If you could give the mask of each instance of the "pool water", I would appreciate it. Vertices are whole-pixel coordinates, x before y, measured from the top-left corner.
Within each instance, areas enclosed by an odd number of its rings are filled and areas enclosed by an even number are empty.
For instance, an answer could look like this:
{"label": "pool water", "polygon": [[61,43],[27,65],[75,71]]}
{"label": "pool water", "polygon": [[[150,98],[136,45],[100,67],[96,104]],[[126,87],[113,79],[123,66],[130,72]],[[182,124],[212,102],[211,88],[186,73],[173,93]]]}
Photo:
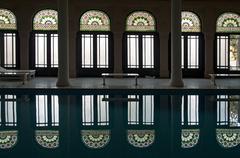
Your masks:
{"label": "pool water", "polygon": [[156,91],[122,91],[118,92],[104,91],[90,91],[79,91],[72,93],[56,93],[39,91],[16,93],[12,91],[0,95],[0,157],[11,158],[21,157],[32,158],[43,158],[47,157],[60,158],[80,157],[87,158],[158,158],[163,157],[167,158],[184,157],[209,157],[232,158],[239,157],[240,153],[240,95],[236,94],[213,94],[207,95],[203,93],[180,93],[166,94]]}

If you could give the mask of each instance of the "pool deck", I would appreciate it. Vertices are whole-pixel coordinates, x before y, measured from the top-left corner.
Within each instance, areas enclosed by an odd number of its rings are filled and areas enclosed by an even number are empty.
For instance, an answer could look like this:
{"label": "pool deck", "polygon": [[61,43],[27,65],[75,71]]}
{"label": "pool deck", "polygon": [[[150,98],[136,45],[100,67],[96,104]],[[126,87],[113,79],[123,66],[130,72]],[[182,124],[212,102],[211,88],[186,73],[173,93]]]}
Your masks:
{"label": "pool deck", "polygon": [[216,79],[217,86],[214,86],[209,79],[183,79],[184,83],[184,87],[171,87],[169,83],[170,83],[170,79],[165,79],[143,78],[139,78],[137,87],[135,84],[135,80],[132,78],[106,78],[106,83],[105,87],[102,83],[103,83],[102,78],[70,78],[70,86],[66,87],[57,87],[56,84],[57,78],[49,77],[37,77],[23,85],[21,81],[6,81],[0,80],[0,90],[3,89],[136,89],[149,89],[153,90],[164,89],[171,89],[169,90],[180,89],[188,90],[193,89],[203,89],[220,90],[218,89],[225,90],[223,89],[229,90],[231,89],[236,90],[240,89],[240,78],[224,79]]}

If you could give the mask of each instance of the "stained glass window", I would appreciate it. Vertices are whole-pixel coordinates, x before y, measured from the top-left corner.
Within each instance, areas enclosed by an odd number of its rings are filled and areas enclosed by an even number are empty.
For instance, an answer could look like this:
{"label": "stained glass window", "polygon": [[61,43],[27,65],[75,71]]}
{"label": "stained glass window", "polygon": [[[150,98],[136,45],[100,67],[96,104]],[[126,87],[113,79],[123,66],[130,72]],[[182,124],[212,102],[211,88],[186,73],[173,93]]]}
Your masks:
{"label": "stained glass window", "polygon": [[16,22],[16,18],[14,14],[10,11],[6,9],[0,9],[0,29],[3,30],[15,30],[17,29]]}
{"label": "stained glass window", "polygon": [[216,32],[240,32],[240,16],[238,14],[232,13],[224,13],[218,17],[216,27]]}
{"label": "stained glass window", "polygon": [[53,149],[59,147],[59,131],[51,130],[36,130],[35,133],[35,138],[38,144],[43,147],[46,148]]}
{"label": "stained glass window", "polygon": [[105,147],[109,142],[110,140],[110,131],[108,130],[82,130],[81,132],[82,136],[82,140],[85,145],[89,148],[97,149]]}
{"label": "stained glass window", "polygon": [[153,130],[129,130],[128,129],[127,134],[128,143],[135,147],[139,148],[143,148],[148,147],[154,143],[155,137],[155,131]]}
{"label": "stained glass window", "polygon": [[110,20],[108,16],[104,12],[96,10],[92,10],[85,12],[82,16],[80,20],[80,31],[110,31]]}
{"label": "stained glass window", "polygon": [[183,11],[182,14],[182,19],[181,23],[182,27],[182,32],[201,32],[201,26],[199,17],[194,13],[186,11]]}
{"label": "stained glass window", "polygon": [[134,12],[128,16],[127,21],[126,27],[126,31],[155,31],[155,20],[153,16],[149,13],[144,11],[137,11],[135,12]]}
{"label": "stained glass window", "polygon": [[57,30],[58,28],[58,15],[57,11],[48,9],[49,10],[42,10],[37,13],[34,18],[33,23],[33,30]]}
{"label": "stained glass window", "polygon": [[222,146],[224,148],[230,148],[238,146],[240,143],[240,129],[216,129],[216,137],[217,141],[221,147]]}
{"label": "stained glass window", "polygon": [[12,148],[16,145],[18,138],[18,131],[0,131],[0,149],[8,149]]}
{"label": "stained glass window", "polygon": [[199,138],[200,134],[200,130],[198,129],[182,129],[181,136],[181,147],[184,148],[191,148],[195,146],[196,145],[197,145]]}

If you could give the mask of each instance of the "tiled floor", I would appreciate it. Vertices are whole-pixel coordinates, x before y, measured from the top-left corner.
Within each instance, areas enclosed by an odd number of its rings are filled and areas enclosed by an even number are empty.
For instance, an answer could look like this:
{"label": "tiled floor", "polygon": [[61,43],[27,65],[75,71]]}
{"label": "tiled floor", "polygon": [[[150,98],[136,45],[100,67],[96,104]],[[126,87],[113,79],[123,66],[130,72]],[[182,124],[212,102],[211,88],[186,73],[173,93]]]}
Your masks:
{"label": "tiled floor", "polygon": [[24,85],[23,86],[22,82],[16,81],[0,81],[0,88],[10,88],[39,89],[94,89],[240,89],[240,79],[218,79],[216,80],[217,86],[213,86],[213,85],[209,79],[184,79],[184,87],[171,87],[169,84],[170,80],[168,79],[161,79],[143,78],[139,78],[138,80],[138,84],[139,85],[135,86],[135,80],[132,78],[107,78],[106,80],[106,84],[104,87],[102,83],[102,78],[74,78],[70,79],[71,86],[67,87],[57,87],[56,84],[57,78],[48,78],[38,77],[28,82]]}

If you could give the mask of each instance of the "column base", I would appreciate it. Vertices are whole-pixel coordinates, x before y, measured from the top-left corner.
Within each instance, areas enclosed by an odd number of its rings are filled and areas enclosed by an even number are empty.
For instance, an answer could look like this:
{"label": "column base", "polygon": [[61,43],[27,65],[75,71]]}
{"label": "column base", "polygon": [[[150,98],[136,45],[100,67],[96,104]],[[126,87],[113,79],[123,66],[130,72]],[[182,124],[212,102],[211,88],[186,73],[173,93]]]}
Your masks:
{"label": "column base", "polygon": [[70,83],[68,79],[58,79],[56,85],[58,87],[66,87],[70,86]]}
{"label": "column base", "polygon": [[175,87],[184,87],[184,83],[181,77],[179,78],[175,78],[171,77],[170,82],[170,86]]}

